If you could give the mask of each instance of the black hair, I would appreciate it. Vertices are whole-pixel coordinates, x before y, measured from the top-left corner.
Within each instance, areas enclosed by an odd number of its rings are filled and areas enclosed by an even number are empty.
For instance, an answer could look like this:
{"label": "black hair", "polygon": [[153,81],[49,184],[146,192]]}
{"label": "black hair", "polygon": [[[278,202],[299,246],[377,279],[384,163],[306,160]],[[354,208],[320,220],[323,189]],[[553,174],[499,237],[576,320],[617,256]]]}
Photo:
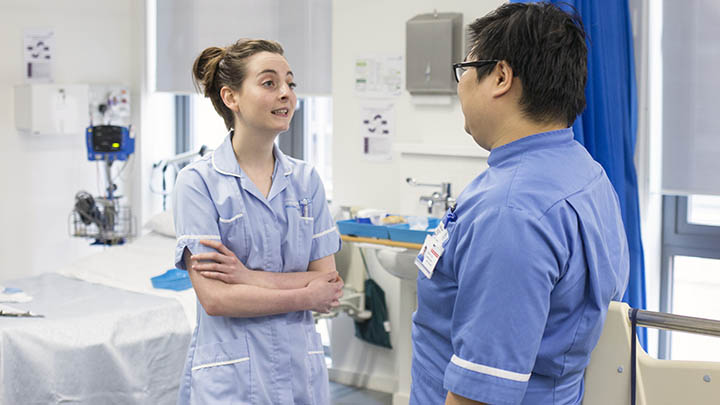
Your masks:
{"label": "black hair", "polygon": [[[485,16],[476,20],[469,26],[470,48],[468,60],[482,60],[493,59],[506,61],[522,84],[522,94],[519,104],[527,117],[537,122],[566,122],[570,127],[585,107],[585,86],[587,78],[587,49],[582,21],[576,14],[571,15],[555,5],[548,3],[513,3],[503,5]],[[496,64],[476,68],[478,80],[490,74]]]}

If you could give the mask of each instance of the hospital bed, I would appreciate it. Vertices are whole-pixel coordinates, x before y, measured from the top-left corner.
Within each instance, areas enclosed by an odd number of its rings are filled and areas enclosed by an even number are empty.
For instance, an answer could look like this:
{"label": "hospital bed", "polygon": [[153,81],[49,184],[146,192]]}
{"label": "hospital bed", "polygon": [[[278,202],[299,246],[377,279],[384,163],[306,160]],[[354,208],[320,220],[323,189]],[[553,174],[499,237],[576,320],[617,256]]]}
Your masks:
{"label": "hospital bed", "polygon": [[[635,405],[690,404],[699,405],[720,403],[720,363],[713,362],[662,360],[651,357],[644,351],[635,338],[636,357],[635,384]],[[626,304],[612,301],[603,331],[586,370],[584,405],[607,404],[631,404],[631,392],[633,377],[631,357],[633,336],[630,317],[633,310]],[[648,311],[637,311],[637,326],[643,326],[720,336],[720,322]]]}
{"label": "hospital bed", "polygon": [[7,283],[20,288],[33,297],[31,302],[8,304],[17,308],[44,315],[43,318],[0,318],[0,404],[50,404],[54,403],[111,404],[170,404],[176,401],[178,387],[195,319],[196,302],[193,289],[177,292],[152,288],[150,278],[172,268],[175,239],[156,225],[151,232],[126,245],[116,246],[77,261],[55,273],[48,273]]}

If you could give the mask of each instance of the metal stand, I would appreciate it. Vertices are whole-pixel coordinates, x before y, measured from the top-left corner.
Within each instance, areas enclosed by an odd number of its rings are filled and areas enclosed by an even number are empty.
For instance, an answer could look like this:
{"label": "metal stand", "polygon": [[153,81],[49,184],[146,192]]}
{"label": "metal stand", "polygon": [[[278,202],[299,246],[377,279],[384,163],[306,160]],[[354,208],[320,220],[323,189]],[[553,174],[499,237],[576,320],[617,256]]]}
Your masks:
{"label": "metal stand", "polygon": [[[107,159],[105,163],[105,171],[107,184],[106,197],[92,197],[83,192],[77,194],[75,207],[70,216],[69,225],[71,236],[94,239],[93,245],[115,245],[124,244],[126,240],[135,233],[135,224],[130,207],[119,204],[121,196],[114,195],[118,185],[113,183],[111,173],[112,159]],[[81,204],[77,199],[84,199]]]}

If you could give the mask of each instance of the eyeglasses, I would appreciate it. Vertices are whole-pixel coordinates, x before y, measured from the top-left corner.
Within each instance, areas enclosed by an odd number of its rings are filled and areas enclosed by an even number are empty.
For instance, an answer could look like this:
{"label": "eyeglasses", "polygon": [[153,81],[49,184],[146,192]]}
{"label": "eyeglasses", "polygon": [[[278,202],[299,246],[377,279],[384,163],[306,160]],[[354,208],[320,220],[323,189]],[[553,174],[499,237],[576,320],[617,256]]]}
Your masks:
{"label": "eyeglasses", "polygon": [[477,60],[473,61],[455,63],[452,65],[455,77],[457,82],[459,82],[461,77],[469,67],[473,67],[478,68],[487,65],[494,64],[500,61],[498,60]]}

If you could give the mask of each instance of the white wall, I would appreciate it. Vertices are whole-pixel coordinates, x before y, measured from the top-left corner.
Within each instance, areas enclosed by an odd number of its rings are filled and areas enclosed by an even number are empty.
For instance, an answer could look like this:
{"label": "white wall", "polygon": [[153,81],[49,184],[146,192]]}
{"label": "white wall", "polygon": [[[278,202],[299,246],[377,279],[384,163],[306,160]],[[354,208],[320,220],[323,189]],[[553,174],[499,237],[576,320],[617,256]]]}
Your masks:
{"label": "white wall", "polygon": [[[89,248],[87,240],[68,237],[68,218],[73,206],[75,193],[83,188],[97,195],[97,179],[96,164],[87,161],[85,156],[84,133],[66,137],[34,137],[18,135],[14,125],[13,85],[23,83],[23,33],[25,29],[46,28],[55,32],[54,75],[55,83],[129,84],[133,111],[132,119],[136,126],[136,136],[141,140],[140,119],[145,43],[145,1],[76,0],[59,2],[44,0],[4,0],[0,5],[0,91],[0,205],[3,232],[0,236],[1,281],[56,270],[79,256],[93,252],[101,248]],[[127,184],[120,184],[121,192],[134,207],[139,207],[140,196],[139,167],[140,155],[139,150],[134,163],[123,174]],[[140,142],[136,142],[136,150],[140,148]]]}
{"label": "white wall", "polygon": [[[435,183],[451,181],[455,195],[487,167],[486,159],[408,155],[395,152],[391,162],[370,162],[363,159],[360,130],[362,100],[356,97],[354,91],[355,58],[370,55],[390,56],[405,55],[405,22],[417,14],[437,12],[462,12],[464,26],[503,3],[495,0],[469,1],[437,1],[429,0],[390,2],[375,0],[351,2],[341,0],[333,2],[333,52],[332,56],[334,125],[333,154],[334,200],[343,205],[357,205],[384,209],[403,214],[424,214],[418,198],[435,190],[428,188],[413,188],[405,183],[406,177],[414,177],[419,181]],[[473,150],[479,148],[464,130],[464,122],[457,97],[453,96],[452,104],[447,106],[414,106],[403,82],[401,96],[391,99],[395,106],[395,143],[402,144],[448,145]]]}
{"label": "white wall", "polygon": [[[388,209],[392,213],[421,215],[427,212],[419,203],[420,195],[430,195],[434,188],[413,188],[405,183],[405,177],[414,177],[419,181],[436,183],[448,181],[452,183],[455,196],[475,177],[487,167],[487,159],[408,155],[395,152],[390,162],[371,162],[363,159],[360,130],[363,100],[355,96],[354,89],[354,70],[356,57],[377,55],[386,56],[405,55],[405,22],[415,15],[434,12],[460,12],[464,14],[463,24],[466,25],[500,5],[502,1],[484,0],[471,2],[460,0],[435,1],[427,0],[389,2],[377,0],[358,2],[335,0],[333,4],[332,84],[333,92],[333,173],[334,199],[338,204]],[[479,148],[464,131],[464,121],[457,98],[453,96],[452,104],[445,106],[415,106],[402,82],[403,94],[390,100],[395,104],[395,142],[401,144],[445,145],[474,150]],[[343,316],[333,321],[331,332],[334,342],[343,342],[333,347],[333,375],[355,373],[354,383],[385,391],[392,391],[396,383],[395,352],[369,345],[353,337],[352,321]],[[385,291],[391,321],[395,321],[399,299],[399,281],[385,274],[375,278]],[[381,271],[375,263],[369,263],[373,274]],[[392,341],[395,347],[411,343]],[[410,327],[396,324],[392,327]]]}

